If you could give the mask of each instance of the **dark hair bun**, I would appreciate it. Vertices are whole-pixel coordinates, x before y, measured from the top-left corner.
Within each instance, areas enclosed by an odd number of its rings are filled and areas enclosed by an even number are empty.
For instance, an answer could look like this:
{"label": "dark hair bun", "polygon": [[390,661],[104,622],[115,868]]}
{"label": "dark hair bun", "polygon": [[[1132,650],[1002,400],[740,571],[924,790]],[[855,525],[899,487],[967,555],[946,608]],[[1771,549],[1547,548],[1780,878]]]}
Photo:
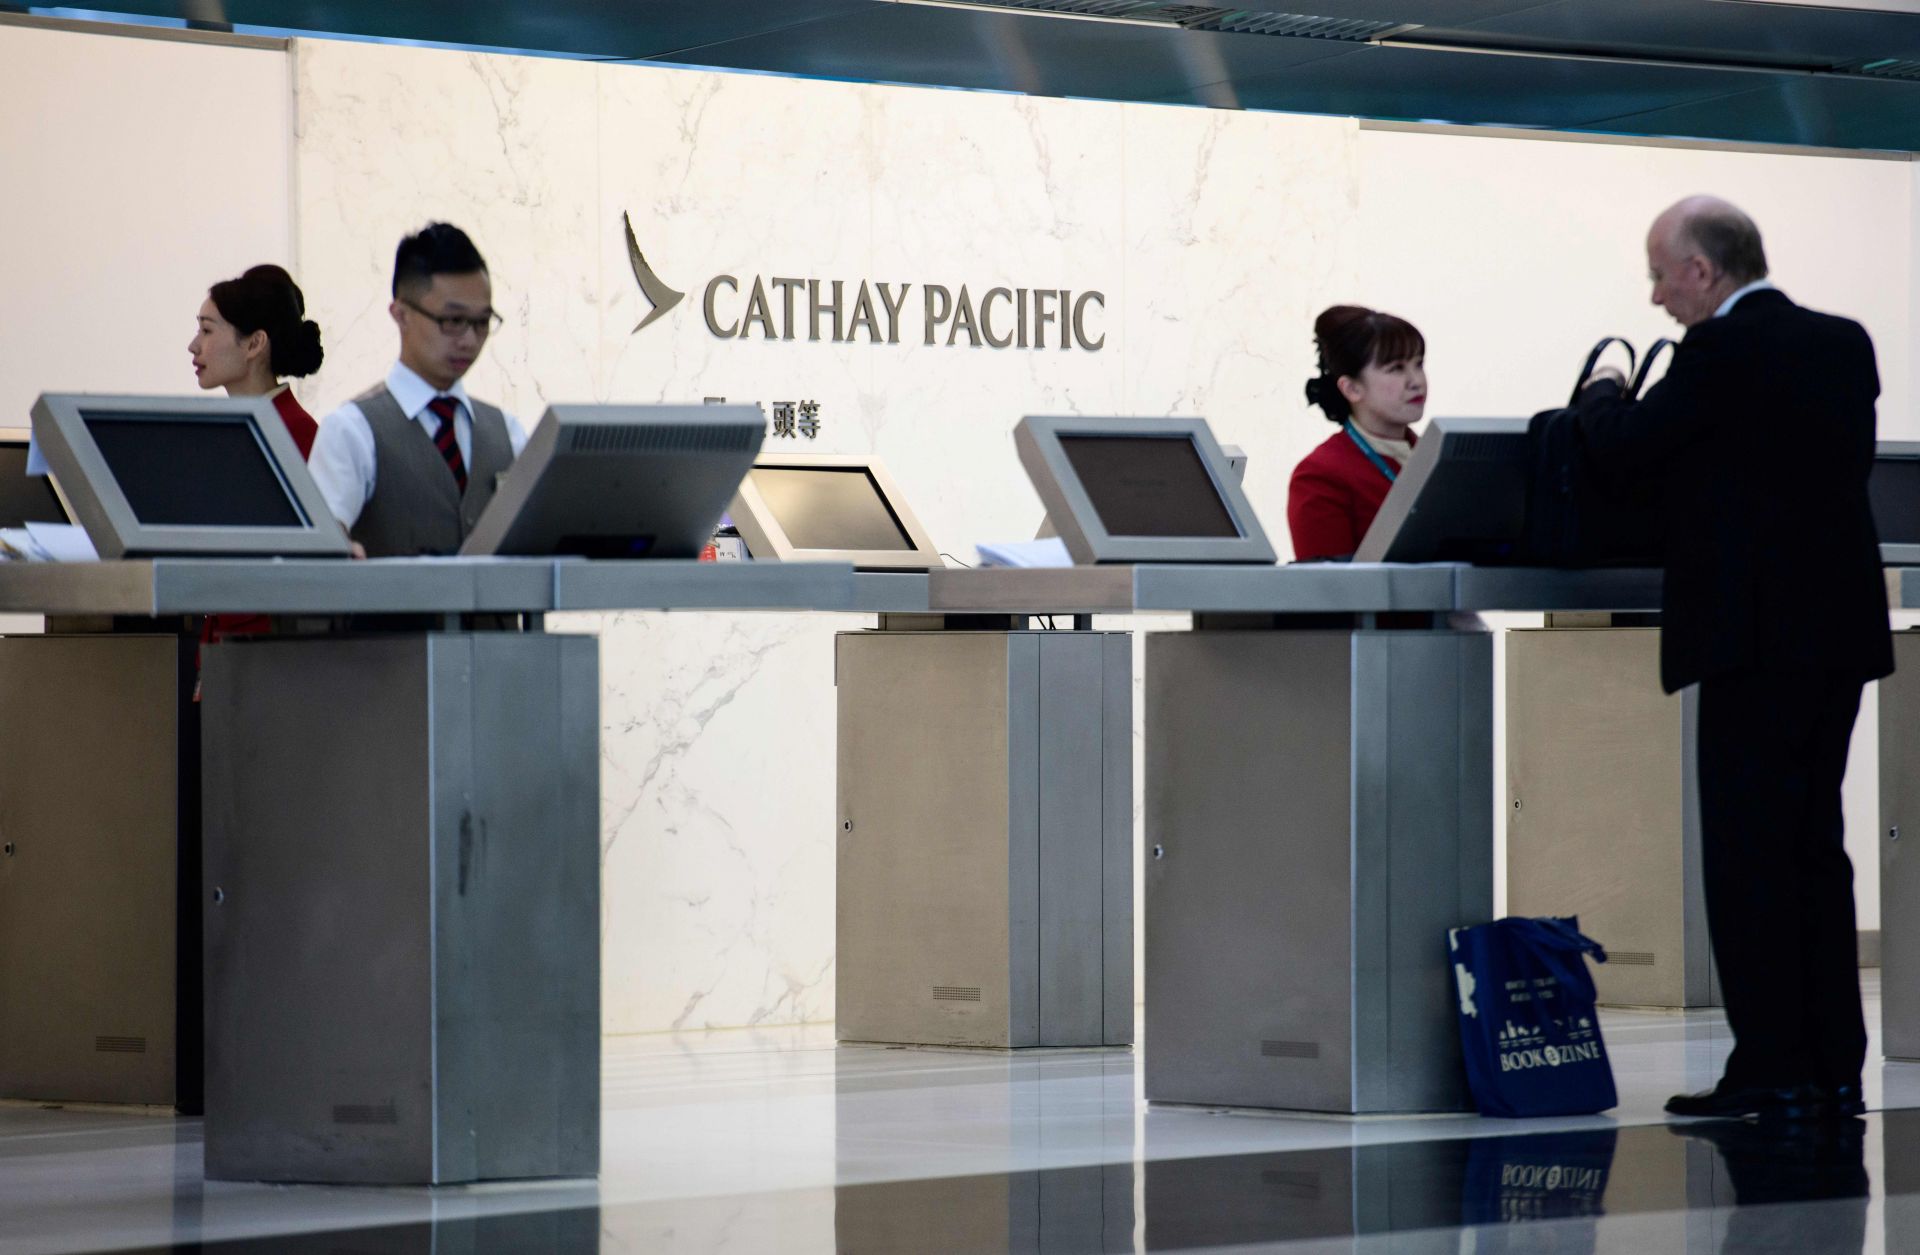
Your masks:
{"label": "dark hair bun", "polygon": [[311,320],[302,320],[294,329],[284,346],[278,341],[273,341],[272,368],[277,377],[304,377],[314,374],[320,367],[324,358],[319,325]]}
{"label": "dark hair bun", "polygon": [[1343,423],[1351,417],[1351,406],[1339,390],[1339,379],[1357,376],[1367,367],[1424,355],[1424,337],[1410,322],[1393,315],[1354,305],[1335,305],[1323,311],[1315,321],[1314,331],[1320,375],[1307,383],[1306,394],[1308,402],[1319,407],[1331,421]]}
{"label": "dark hair bun", "polygon": [[305,317],[304,295],[285,269],[272,263],[252,266],[239,277],[213,285],[209,294],[218,310],[242,338],[263,330],[269,339],[270,369],[276,377],[305,377],[319,370],[323,357],[320,328]]}

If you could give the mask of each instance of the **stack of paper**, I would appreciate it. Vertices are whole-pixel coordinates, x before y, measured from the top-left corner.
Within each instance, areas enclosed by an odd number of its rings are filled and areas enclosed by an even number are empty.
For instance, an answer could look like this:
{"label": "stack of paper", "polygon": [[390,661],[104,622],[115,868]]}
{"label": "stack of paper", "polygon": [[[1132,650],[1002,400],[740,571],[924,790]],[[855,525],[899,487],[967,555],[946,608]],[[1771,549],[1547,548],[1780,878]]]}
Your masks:
{"label": "stack of paper", "polygon": [[83,528],[77,525],[34,522],[28,522],[24,528],[0,528],[0,559],[19,561],[75,562],[98,561],[98,554]]}
{"label": "stack of paper", "polygon": [[1061,568],[1075,565],[1063,542],[1056,536],[1031,541],[985,542],[975,545],[982,567],[1038,568]]}

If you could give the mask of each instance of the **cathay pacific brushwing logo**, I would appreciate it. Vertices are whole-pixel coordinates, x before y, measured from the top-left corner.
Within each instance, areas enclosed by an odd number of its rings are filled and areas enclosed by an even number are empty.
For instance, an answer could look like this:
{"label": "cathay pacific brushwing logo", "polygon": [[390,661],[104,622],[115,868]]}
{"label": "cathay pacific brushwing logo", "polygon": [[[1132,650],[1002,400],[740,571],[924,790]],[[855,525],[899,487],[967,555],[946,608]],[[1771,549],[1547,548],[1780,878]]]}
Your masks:
{"label": "cathay pacific brushwing logo", "polygon": [[[746,273],[713,275],[704,285],[701,307],[706,328],[718,340],[796,341],[896,345],[918,341],[925,346],[1100,352],[1105,348],[1106,297],[1102,291],[997,283],[923,283]],[[628,212],[622,214],[632,275],[652,308],[632,330],[636,335],[677,307],[687,294],[668,286],[645,260]]]}
{"label": "cathay pacific brushwing logo", "polygon": [[653,271],[640,248],[629,215],[623,212],[626,241],[631,268],[641,292],[652,305],[652,310],[634,327],[634,335],[669,312],[683,300],[685,294],[670,287]]}

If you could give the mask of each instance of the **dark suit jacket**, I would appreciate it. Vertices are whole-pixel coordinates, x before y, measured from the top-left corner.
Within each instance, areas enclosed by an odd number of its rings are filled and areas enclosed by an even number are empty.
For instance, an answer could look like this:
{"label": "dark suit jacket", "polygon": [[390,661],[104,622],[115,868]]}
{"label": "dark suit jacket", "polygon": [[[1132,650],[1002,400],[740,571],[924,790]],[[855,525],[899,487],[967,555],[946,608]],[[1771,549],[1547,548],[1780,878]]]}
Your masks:
{"label": "dark suit jacket", "polygon": [[1666,377],[1636,403],[1625,403],[1617,385],[1602,382],[1582,398],[1580,423],[1586,452],[1599,474],[1617,482],[1659,475],[1665,500],[1662,675],[1669,693],[1711,676],[1745,668],[1788,665],[1833,671],[1865,681],[1893,670],[1886,592],[1866,486],[1875,454],[1875,400],[1880,390],[1873,347],[1863,327],[1850,320],[1802,309],[1778,291],[1762,290],[1743,297],[1729,313],[1692,327],[1673,355]]}

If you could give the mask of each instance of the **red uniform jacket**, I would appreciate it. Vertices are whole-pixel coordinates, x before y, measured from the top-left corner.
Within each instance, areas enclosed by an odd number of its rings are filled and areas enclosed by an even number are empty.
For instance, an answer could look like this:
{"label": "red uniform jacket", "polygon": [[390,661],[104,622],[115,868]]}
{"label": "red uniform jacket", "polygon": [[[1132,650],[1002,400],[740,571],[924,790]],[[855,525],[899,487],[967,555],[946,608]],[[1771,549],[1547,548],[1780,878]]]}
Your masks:
{"label": "red uniform jacket", "polygon": [[[309,457],[317,432],[317,423],[293,395],[290,388],[284,388],[272,396],[272,404],[295,443],[303,459]],[[271,621],[268,616],[251,614],[224,614],[209,616],[203,628],[202,644],[212,643],[226,636],[255,635],[264,633],[270,629]]]}
{"label": "red uniform jacket", "polygon": [[317,423],[293,395],[290,388],[284,388],[272,396],[273,405],[293,439],[303,459],[310,457],[312,447],[317,435]]}
{"label": "red uniform jacket", "polygon": [[[1288,521],[1296,561],[1352,556],[1373,521],[1391,486],[1389,479],[1366,457],[1344,428],[1323,442],[1297,466],[1291,478],[1288,505]],[[1398,473],[1400,466],[1394,459],[1380,455]]]}

